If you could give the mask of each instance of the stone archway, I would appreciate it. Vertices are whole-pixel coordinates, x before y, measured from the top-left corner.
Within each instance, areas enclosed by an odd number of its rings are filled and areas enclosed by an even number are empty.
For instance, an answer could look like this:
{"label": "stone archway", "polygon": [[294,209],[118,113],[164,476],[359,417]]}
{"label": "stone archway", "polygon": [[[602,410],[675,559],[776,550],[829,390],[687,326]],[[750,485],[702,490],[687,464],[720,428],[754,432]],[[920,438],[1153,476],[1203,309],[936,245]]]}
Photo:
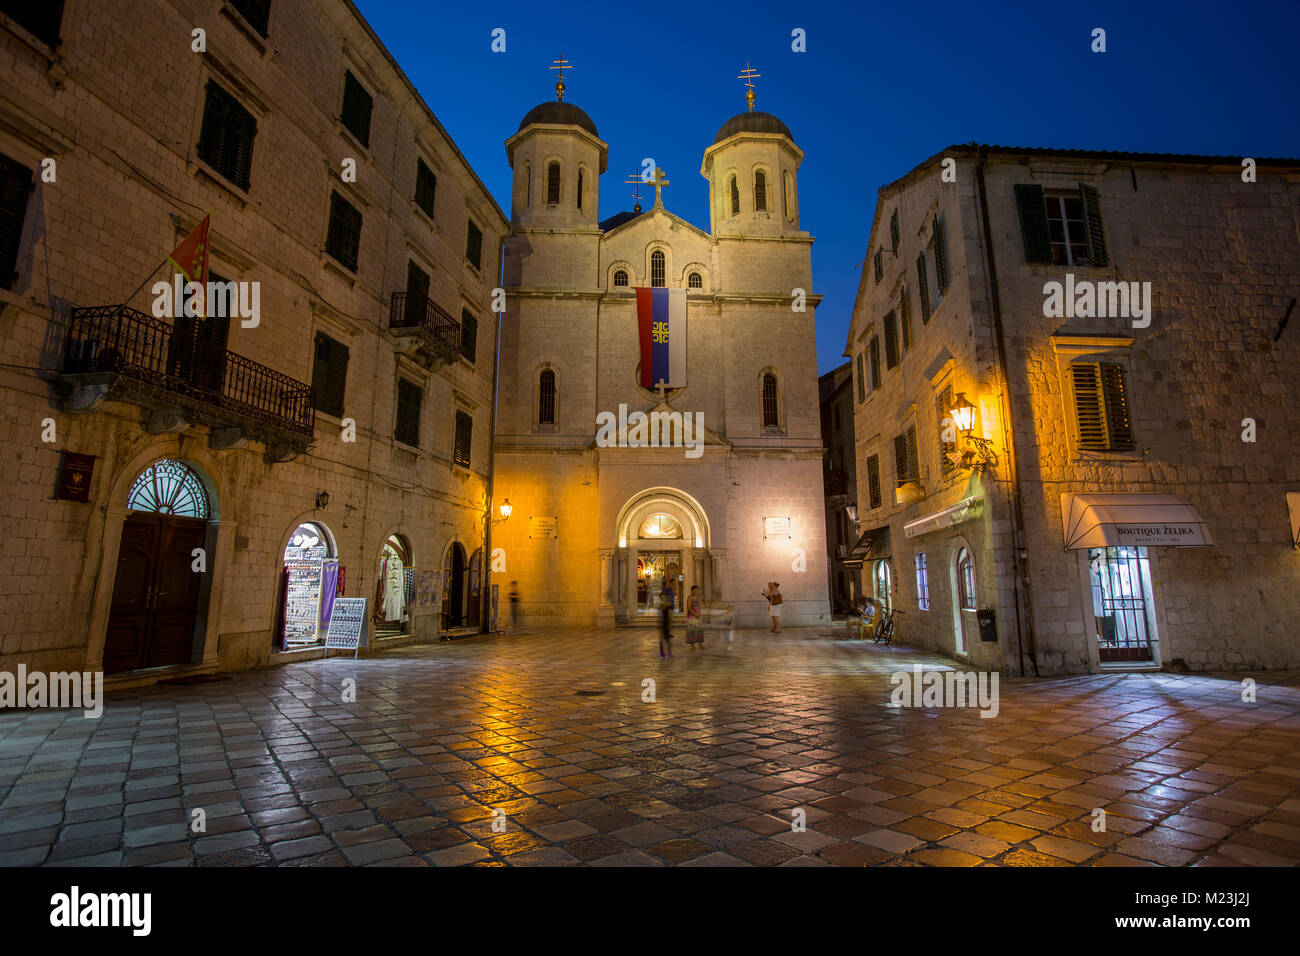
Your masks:
{"label": "stone archway", "polygon": [[707,514],[695,497],[679,489],[663,486],[645,489],[628,499],[620,511],[616,523],[616,549],[604,554],[602,605],[612,608],[617,621],[652,624],[658,620],[654,602],[665,580],[671,580],[677,593],[678,610],[683,608],[682,592],[689,592],[691,585],[699,585],[705,602],[713,601],[716,582],[714,561],[709,549],[711,530]]}

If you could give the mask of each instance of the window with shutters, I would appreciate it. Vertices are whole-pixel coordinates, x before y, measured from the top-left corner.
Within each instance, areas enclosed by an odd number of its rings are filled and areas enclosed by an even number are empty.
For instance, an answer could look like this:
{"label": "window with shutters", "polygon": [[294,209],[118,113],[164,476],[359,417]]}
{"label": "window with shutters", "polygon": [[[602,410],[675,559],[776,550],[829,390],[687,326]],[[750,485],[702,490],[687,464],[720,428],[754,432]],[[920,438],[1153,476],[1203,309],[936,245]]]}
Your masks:
{"label": "window with shutters", "polygon": [[28,202],[32,186],[33,170],[6,155],[0,154],[0,289],[13,290],[17,278],[16,271],[19,250]]}
{"label": "window with shutters", "polygon": [[477,319],[468,309],[462,309],[462,316],[460,354],[472,363],[476,362]]}
{"label": "window with shutters", "polygon": [[556,379],[554,369],[545,369],[540,373],[539,384],[539,400],[538,423],[544,425],[555,425],[556,389]]}
{"label": "window with shutters", "polygon": [[453,463],[459,466],[469,468],[471,461],[471,447],[473,419],[469,413],[458,409],[455,414],[455,429],[453,453]]}
{"label": "window with shutters", "polygon": [[739,215],[740,205],[740,198],[737,177],[732,175],[729,182],[731,217]]}
{"label": "window with shutters", "polygon": [[435,206],[437,179],[432,170],[426,165],[422,159],[417,158],[417,170],[414,200],[419,208],[432,218],[435,214]]}
{"label": "window with shutters", "polygon": [[[951,453],[956,453],[957,445],[955,424],[950,425],[945,423],[951,421],[950,412],[953,406],[953,394],[951,386],[947,386],[937,396],[936,409],[937,425],[939,437],[939,472],[941,479],[947,477],[956,467],[952,460],[947,457]],[[945,441],[944,436],[949,430],[953,437],[954,441]]]}
{"label": "window with shutters", "polygon": [[269,15],[271,0],[229,0],[230,4],[258,34],[264,38],[268,36]]}
{"label": "window with shutters", "polygon": [[890,227],[890,233],[892,249],[896,254],[899,247],[900,241],[900,233],[898,212],[896,208],[891,214]]}
{"label": "window with shutters", "polygon": [[903,434],[895,436],[894,442],[896,473],[896,480],[899,485],[907,481],[919,481],[920,476],[916,440],[915,426],[911,425]]}
{"label": "window with shutters", "polygon": [[864,370],[864,353],[860,352],[857,356],[856,366],[857,370],[857,401],[860,403],[865,401],[866,393],[866,384]]}
{"label": "window with shutters", "polygon": [[892,369],[899,364],[898,335],[896,313],[891,310],[884,318],[883,322],[885,342],[886,369]]}
{"label": "window with shutters", "polygon": [[700,273],[696,272],[692,272],[688,277],[688,288],[697,289],[702,289],[702,277]]}
{"label": "window with shutters", "polygon": [[1015,191],[1026,261],[1068,266],[1105,266],[1109,261],[1100,208],[1100,194],[1095,187],[1080,182],[1076,191],[1046,191],[1038,184],[1016,184]]}
{"label": "window with shutters", "polygon": [[626,271],[622,270],[617,270],[614,274],[614,281],[613,283],[615,287],[627,287],[628,283],[628,275]]}
{"label": "window with shutters", "polygon": [[339,263],[354,273],[358,267],[359,243],[362,224],[362,214],[337,192],[332,192],[326,248],[326,252]]}
{"label": "window with shutters", "polygon": [[878,283],[883,279],[883,249],[878,248],[874,255],[874,274],[875,282]]}
{"label": "window with shutters", "polygon": [[946,231],[942,220],[937,213],[933,218],[932,229],[931,246],[935,262],[935,304],[940,301],[947,290],[949,283],[948,254],[946,239]]}
{"label": "window with shutters", "polygon": [[399,378],[397,385],[397,395],[396,416],[394,435],[395,440],[412,447],[419,447],[420,431],[420,420],[423,389],[408,380]]}
{"label": "window with shutters", "polygon": [[561,168],[559,162],[550,162],[547,168],[547,205],[558,205],[560,200],[561,172]]}
{"label": "window with shutters", "polygon": [[467,239],[465,256],[471,266],[477,270],[481,267],[482,244],[482,231],[471,218],[467,223]]}
{"label": "window with shutters", "polygon": [[245,191],[249,188],[253,144],[257,129],[256,121],[250,112],[214,80],[207,80],[205,105],[197,151],[204,163],[234,185]]}
{"label": "window with shutters", "polygon": [[343,101],[340,119],[345,128],[365,147],[369,148],[369,138],[373,105],[373,98],[365,89],[350,70],[345,72]]}
{"label": "window with shutters", "polygon": [[931,315],[931,307],[929,293],[929,286],[924,251],[917,258],[918,294],[920,301],[923,326],[927,323]]}
{"label": "window with shutters", "polygon": [[666,286],[666,262],[664,253],[658,249],[651,253],[651,287],[662,287]]}
{"label": "window with shutters", "polygon": [[881,507],[882,497],[879,468],[879,455],[870,455],[867,460],[867,470],[869,505],[872,510]]}
{"label": "window with shutters", "polygon": [[871,376],[870,381],[872,392],[880,388],[881,380],[881,374],[879,336],[873,336],[870,343],[869,352],[870,370]]}
{"label": "window with shutters", "polygon": [[778,429],[780,424],[778,397],[778,384],[776,375],[770,372],[764,374],[762,380],[762,419],[764,428],[771,429]]}
{"label": "window with shutters", "polygon": [[312,376],[313,408],[340,419],[343,415],[346,381],[349,353],[349,348],[323,333],[317,332],[315,339],[315,354]]}
{"label": "window with shutters", "polygon": [[51,48],[56,47],[60,42],[61,23],[64,10],[64,0],[1,0],[0,10],[33,35]]}
{"label": "window with shutters", "polygon": [[1089,362],[1075,362],[1070,365],[1079,449],[1090,451],[1132,451],[1135,447],[1131,418],[1131,405],[1123,366],[1111,363]]}
{"label": "window with shutters", "polygon": [[584,172],[580,167],[577,174],[576,193],[576,204],[578,211],[583,208]]}
{"label": "window with shutters", "polygon": [[759,212],[765,212],[767,209],[767,199],[766,176],[764,172],[760,170],[755,172],[754,196],[755,210]]}
{"label": "window with shutters", "polygon": [[902,345],[905,352],[911,349],[910,305],[907,288],[905,284],[900,295],[898,310]]}
{"label": "window with shutters", "polygon": [[407,327],[417,327],[421,325],[428,311],[430,275],[413,261],[408,260],[408,270],[406,286],[405,311],[405,319]]}

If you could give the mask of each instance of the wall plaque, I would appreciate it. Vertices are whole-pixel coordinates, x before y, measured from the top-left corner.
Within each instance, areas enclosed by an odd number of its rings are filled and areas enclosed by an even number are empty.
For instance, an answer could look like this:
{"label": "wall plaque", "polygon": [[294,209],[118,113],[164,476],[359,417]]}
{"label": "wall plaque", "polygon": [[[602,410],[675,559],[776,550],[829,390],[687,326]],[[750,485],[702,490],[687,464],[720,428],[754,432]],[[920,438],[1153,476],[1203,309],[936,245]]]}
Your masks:
{"label": "wall plaque", "polygon": [[764,526],[764,537],[791,537],[791,520],[789,516],[780,517],[772,516],[764,516],[763,520]]}
{"label": "wall plaque", "polygon": [[529,516],[529,538],[558,538],[558,516]]}
{"label": "wall plaque", "polygon": [[81,502],[88,502],[91,482],[94,466],[95,456],[63,451],[61,455],[61,463],[59,481],[55,496],[58,499]]}

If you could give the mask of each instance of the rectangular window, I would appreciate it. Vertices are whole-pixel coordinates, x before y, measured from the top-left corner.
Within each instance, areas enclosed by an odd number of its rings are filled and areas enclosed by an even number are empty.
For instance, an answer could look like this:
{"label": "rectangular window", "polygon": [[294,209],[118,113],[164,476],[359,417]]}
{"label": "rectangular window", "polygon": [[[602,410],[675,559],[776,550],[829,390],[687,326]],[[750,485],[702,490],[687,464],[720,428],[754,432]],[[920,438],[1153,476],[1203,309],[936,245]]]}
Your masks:
{"label": "rectangular window", "polygon": [[896,208],[891,214],[890,227],[891,245],[896,254],[899,247],[900,241],[900,235],[898,211]]}
{"label": "rectangular window", "polygon": [[231,5],[258,34],[264,38],[268,36],[269,15],[271,0],[230,0]]}
{"label": "rectangular window", "polygon": [[331,257],[351,271],[355,272],[358,264],[359,242],[362,224],[362,213],[336,192],[332,192],[326,251]]}
{"label": "rectangular window", "polygon": [[340,119],[343,124],[356,138],[362,146],[369,147],[369,137],[373,104],[373,98],[364,88],[351,71],[346,71],[345,76],[343,102]]}
{"label": "rectangular window", "polygon": [[1100,194],[1094,186],[1079,183],[1077,192],[1058,192],[1046,193],[1042,186],[1035,184],[1016,184],[1015,191],[1026,261],[1067,266],[1105,266],[1109,260],[1100,210]]}
{"label": "rectangular window", "polygon": [[918,255],[917,263],[918,285],[918,293],[920,300],[923,325],[927,323],[931,315],[931,308],[929,294],[929,286],[924,251]]}
{"label": "rectangular window", "polygon": [[877,249],[874,258],[874,268],[875,282],[878,283],[883,279],[883,249]]}
{"label": "rectangular window", "polygon": [[918,606],[920,610],[930,610],[930,601],[928,585],[928,577],[927,558],[925,553],[917,553],[914,557],[916,574],[917,594]]}
{"label": "rectangular window", "polygon": [[884,318],[885,353],[887,369],[892,369],[898,365],[899,361],[898,335],[896,313],[891,310]]}
{"label": "rectangular window", "polygon": [[936,213],[933,218],[931,245],[934,251],[935,267],[935,275],[937,290],[936,303],[946,293],[949,283],[948,259],[946,243],[946,234],[943,222]]}
{"label": "rectangular window", "polygon": [[462,316],[460,354],[472,363],[476,362],[477,318],[467,310],[462,309]]}
{"label": "rectangular window", "polygon": [[473,420],[471,414],[458,409],[455,414],[455,431],[453,455],[454,464],[467,468],[471,465],[471,445]]}
{"label": "rectangular window", "polygon": [[414,199],[416,203],[429,217],[433,218],[435,214],[435,205],[437,177],[422,160],[417,157],[417,172]]}
{"label": "rectangular window", "polygon": [[418,447],[420,435],[420,419],[423,389],[408,380],[398,378],[397,401],[394,436],[395,440],[412,447]]}
{"label": "rectangular window", "polygon": [[904,351],[910,350],[912,346],[911,339],[910,314],[910,305],[907,287],[904,285],[900,297],[898,309],[902,344]]}
{"label": "rectangular window", "polygon": [[871,509],[880,508],[882,501],[879,468],[879,455],[870,455],[867,460],[867,470],[869,505]]}
{"label": "rectangular window", "polygon": [[197,151],[200,158],[210,167],[234,185],[245,191],[249,188],[253,143],[257,128],[256,120],[236,99],[213,80],[208,80],[206,88],[206,100]]}
{"label": "rectangular window", "polygon": [[349,348],[318,331],[315,341],[315,356],[312,376],[313,406],[317,410],[338,418],[343,416],[345,390],[349,353]]}
{"label": "rectangular window", "polygon": [[481,264],[482,232],[473,220],[467,220],[467,239],[465,255],[469,262],[475,269],[479,269]]}
{"label": "rectangular window", "polygon": [[64,10],[64,0],[40,0],[36,3],[31,0],[1,0],[0,10],[52,49],[60,43],[61,22]]}
{"label": "rectangular window", "polygon": [[0,287],[12,291],[17,278],[16,271],[18,255],[28,202],[32,186],[33,170],[5,155],[0,154]]}
{"label": "rectangular window", "polygon": [[956,441],[944,441],[944,435],[950,428],[955,439],[956,428],[955,424],[945,424],[946,420],[950,420],[950,413],[952,406],[952,389],[949,385],[937,396],[936,415],[938,420],[939,442],[939,472],[941,478],[947,477],[956,466],[948,456],[949,453],[955,453],[957,446]]}
{"label": "rectangular window", "polygon": [[871,388],[873,392],[880,388],[881,380],[881,371],[879,341],[879,336],[873,336],[870,343],[870,352],[869,356],[871,376]]}
{"label": "rectangular window", "polygon": [[1135,445],[1130,416],[1130,407],[1124,370],[1120,365],[1105,363],[1075,363],[1070,366],[1080,449],[1095,451],[1132,451]]}
{"label": "rectangular window", "polygon": [[866,385],[864,371],[864,353],[860,352],[857,357],[857,399],[859,403],[864,402],[866,395],[865,389]]}
{"label": "rectangular window", "polygon": [[917,453],[915,425],[908,427],[904,433],[895,437],[894,442],[897,485],[907,481],[919,481],[919,466]]}

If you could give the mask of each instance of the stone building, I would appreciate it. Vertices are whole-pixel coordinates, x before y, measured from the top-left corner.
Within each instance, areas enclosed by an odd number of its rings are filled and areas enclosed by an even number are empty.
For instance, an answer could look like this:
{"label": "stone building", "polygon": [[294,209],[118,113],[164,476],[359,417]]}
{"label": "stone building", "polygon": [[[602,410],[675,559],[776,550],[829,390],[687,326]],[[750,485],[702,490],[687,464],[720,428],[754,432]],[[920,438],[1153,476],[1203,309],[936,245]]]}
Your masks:
{"label": "stone building", "polygon": [[[651,623],[664,579],[735,607],[741,625],[767,624],[766,583],[780,582],[787,623],[824,621],[828,616],[819,424],[811,268],[812,236],[801,227],[796,178],[803,155],[783,121],[752,109],[727,120],[704,152],[701,173],[710,183],[710,229],[706,231],[667,210],[657,184],[654,205],[598,220],[598,191],[608,152],[591,117],[567,100],[559,83],[556,98],[529,111],[505,146],[514,177],[510,235],[505,244],[500,388],[494,497],[511,501],[513,515],[492,530],[504,567],[494,579],[518,582],[524,613],[533,619],[586,623]],[[685,290],[687,327],[685,385],[655,390],[641,386],[637,288]],[[672,435],[693,419],[699,448],[652,447],[631,420],[644,412],[670,422]],[[601,436],[601,416],[618,417],[617,433]]]}
{"label": "stone building", "polygon": [[[366,597],[375,641],[429,639],[442,627],[473,623],[474,562],[484,534],[496,330],[490,307],[507,220],[438,121],[353,6],[345,0],[150,0],[4,6],[0,22],[0,162],[3,166],[0,315],[5,340],[0,585],[6,628],[0,643],[0,668],[105,669],[120,684],[178,671],[238,668],[321,653],[322,621],[333,596]],[[248,310],[222,315],[210,294],[208,317],[173,316],[149,284],[174,278],[163,261],[211,212],[210,278],[231,283]],[[435,573],[450,585],[441,603]]]}
{"label": "stone building", "polygon": [[819,377],[819,398],[821,413],[821,435],[826,454],[823,464],[823,481],[826,515],[828,586],[833,613],[844,613],[859,603],[862,596],[861,573],[862,559],[852,554],[857,542],[857,491],[852,363],[845,363]]}
{"label": "stone building", "polygon": [[1295,622],[1300,611],[1300,375],[1300,329],[1290,314],[1300,282],[1300,161],[971,146],[952,146],[880,190],[846,351],[854,367],[859,512],[870,587],[900,611],[899,638],[1008,674],[1079,673],[1113,668],[1274,669],[1300,665]]}

